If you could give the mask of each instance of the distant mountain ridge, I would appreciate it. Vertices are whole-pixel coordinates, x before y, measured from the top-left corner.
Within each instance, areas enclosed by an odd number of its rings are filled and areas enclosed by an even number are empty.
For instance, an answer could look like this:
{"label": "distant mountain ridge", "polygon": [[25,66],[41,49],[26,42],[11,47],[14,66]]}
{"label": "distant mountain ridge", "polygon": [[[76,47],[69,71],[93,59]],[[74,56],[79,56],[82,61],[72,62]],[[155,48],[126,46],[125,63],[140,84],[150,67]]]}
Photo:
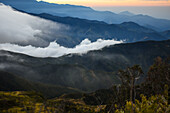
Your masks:
{"label": "distant mountain ridge", "polygon": [[136,15],[128,11],[124,11],[119,13],[121,15],[133,16]]}
{"label": "distant mountain ridge", "polygon": [[41,14],[30,14],[32,15],[40,17],[46,19],[51,20],[55,22],[62,23],[62,24],[70,26],[71,30],[72,31],[67,33],[67,35],[70,37],[65,37],[58,39],[57,40],[58,43],[64,46],[69,47],[73,47],[78,44],[84,39],[87,38],[92,41],[96,41],[96,40],[101,38],[106,40],[109,39],[124,40],[127,42],[132,42],[148,40],[164,40],[168,39],[157,32],[153,30],[139,25],[133,22],[125,22],[121,24],[108,24],[104,22],[100,21],[82,19],[70,17],[62,17],[50,15],[50,14],[43,13]]}
{"label": "distant mountain ridge", "polygon": [[16,1],[10,0],[0,0],[0,2],[13,7],[17,9],[22,10],[29,13],[37,13],[35,14],[46,13],[51,14],[57,16],[61,16],[66,17],[66,16],[82,18],[85,19],[102,21],[106,22],[110,24],[119,24],[123,22],[127,22],[131,21],[139,24],[140,25],[148,27],[152,27],[152,29],[159,31],[169,30],[170,28],[170,20],[161,19],[157,19],[146,15],[132,15],[132,14],[128,12],[124,12],[120,14],[116,14],[112,12],[106,11],[96,11],[89,7],[72,5],[66,4],[57,4],[44,2],[42,1],[38,2],[35,0],[14,0]]}
{"label": "distant mountain ridge", "polygon": [[[18,11],[6,6],[7,5],[2,5],[0,8],[5,8],[5,10],[0,10],[2,13],[1,17],[2,21],[0,21],[1,25],[0,30],[1,28],[0,34],[2,38],[0,38],[0,43],[7,43],[18,44],[23,46],[30,45],[37,47],[47,47],[50,43],[55,41],[61,46],[72,48],[80,44],[83,40],[88,39],[93,42],[97,41],[99,39],[108,40],[113,40],[111,39],[118,40],[118,41],[122,40],[125,42],[133,42],[151,40],[166,40],[167,38],[165,34],[165,36],[161,33],[153,30],[149,28],[145,27],[133,22],[126,22],[119,24],[108,24],[102,21],[92,20],[83,19],[72,17],[64,17],[54,16],[50,14],[44,13],[39,14],[29,13],[26,14],[24,11]],[[10,19],[8,18],[12,18],[17,20],[15,22]],[[32,30],[27,31],[26,28]],[[11,32],[10,34],[5,31],[7,31]],[[27,41],[23,40],[21,39],[26,39]],[[16,34],[14,35],[9,35],[11,34]],[[23,34],[28,34],[26,35],[21,35]],[[46,21],[45,23],[42,21]],[[33,35],[28,35],[31,34]]]}
{"label": "distant mountain ridge", "polygon": [[161,32],[160,34],[168,39],[170,39],[170,30],[166,30],[168,31]]}

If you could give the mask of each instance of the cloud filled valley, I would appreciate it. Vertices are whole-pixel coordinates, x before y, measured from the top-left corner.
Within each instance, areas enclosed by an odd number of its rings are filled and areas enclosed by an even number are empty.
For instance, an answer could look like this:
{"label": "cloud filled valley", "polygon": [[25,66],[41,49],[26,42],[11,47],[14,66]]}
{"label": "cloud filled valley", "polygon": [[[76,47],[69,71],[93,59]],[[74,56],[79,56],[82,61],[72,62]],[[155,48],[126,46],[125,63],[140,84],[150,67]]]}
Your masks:
{"label": "cloud filled valley", "polygon": [[[145,107],[146,101],[143,105],[143,98],[147,97],[147,102],[154,100],[152,105],[147,107],[158,109],[158,111],[168,109],[168,99],[167,95],[169,82],[170,44],[170,29],[169,31],[170,20],[158,19],[145,15],[127,14],[130,12],[124,12],[124,14],[118,14],[107,11],[98,11],[89,7],[66,4],[56,4],[33,0],[0,0],[0,113],[40,112],[43,113],[47,112],[68,113],[84,113],[88,112],[95,113],[104,112],[102,113],[113,112],[119,108],[121,113],[127,107],[126,103],[133,105],[133,100],[137,101],[137,106],[134,102],[136,109],[130,109],[129,104],[126,112],[133,111],[143,112],[143,110],[153,111]],[[158,99],[163,102],[161,108],[157,108],[157,100],[154,99]],[[162,99],[149,97],[156,94]],[[146,22],[149,23],[147,27],[142,24]],[[152,29],[155,25],[157,30]],[[161,30],[157,29],[158,28],[162,25]],[[154,26],[148,26],[154,24]],[[141,94],[143,95],[141,100]],[[164,29],[167,31],[162,31]]]}
{"label": "cloud filled valley", "polygon": [[92,42],[88,39],[84,39],[79,45],[77,45],[73,48],[69,48],[62,46],[55,41],[59,38],[62,38],[63,34],[67,32],[70,28],[70,27],[60,23],[54,22],[29,15],[25,13],[19,12],[6,5],[0,4],[0,26],[1,24],[0,31],[0,50],[4,50],[21,53],[36,57],[58,57],[66,54],[75,53],[85,53],[91,50],[96,50],[101,49],[106,46],[113,45],[118,43],[122,43],[122,41],[109,40],[105,40],[99,39],[94,42]]}
{"label": "cloud filled valley", "polygon": [[14,44],[7,43],[3,44],[0,44],[0,50],[5,50],[14,52],[21,53],[36,57],[59,57],[67,54],[76,53],[82,54],[83,53],[87,53],[89,51],[93,50],[97,50],[101,49],[106,46],[117,44],[123,42],[121,41],[109,40],[105,40],[99,39],[95,42],[91,42],[90,40],[86,39],[80,43],[80,44],[73,48],[68,48],[61,46],[55,42],[51,42],[48,47],[43,48],[41,47],[34,47],[30,45],[28,46],[21,46]]}

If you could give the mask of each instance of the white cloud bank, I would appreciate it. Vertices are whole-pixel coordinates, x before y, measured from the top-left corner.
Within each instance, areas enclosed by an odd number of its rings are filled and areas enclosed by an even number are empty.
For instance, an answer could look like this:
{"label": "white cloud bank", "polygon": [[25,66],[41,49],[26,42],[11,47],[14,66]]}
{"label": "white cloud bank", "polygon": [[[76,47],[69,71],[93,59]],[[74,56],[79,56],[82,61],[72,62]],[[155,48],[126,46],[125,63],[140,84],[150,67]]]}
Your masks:
{"label": "white cloud bank", "polygon": [[67,54],[76,53],[80,54],[87,53],[89,51],[102,49],[104,47],[116,44],[122,43],[122,41],[109,40],[105,40],[99,39],[95,42],[91,42],[90,40],[86,39],[85,38],[80,44],[73,48],[68,48],[61,46],[55,42],[51,42],[49,46],[44,48],[38,47],[34,47],[30,45],[28,46],[21,46],[14,44],[7,43],[5,44],[0,44],[0,50],[5,50],[20,53],[25,54],[36,57],[59,57]]}
{"label": "white cloud bank", "polygon": [[54,22],[29,15],[25,13],[19,12],[14,10],[10,7],[0,3],[0,43],[12,43],[25,45],[44,46],[48,46],[49,42],[52,41],[56,40],[62,31],[67,30],[70,28],[66,26],[65,25]]}

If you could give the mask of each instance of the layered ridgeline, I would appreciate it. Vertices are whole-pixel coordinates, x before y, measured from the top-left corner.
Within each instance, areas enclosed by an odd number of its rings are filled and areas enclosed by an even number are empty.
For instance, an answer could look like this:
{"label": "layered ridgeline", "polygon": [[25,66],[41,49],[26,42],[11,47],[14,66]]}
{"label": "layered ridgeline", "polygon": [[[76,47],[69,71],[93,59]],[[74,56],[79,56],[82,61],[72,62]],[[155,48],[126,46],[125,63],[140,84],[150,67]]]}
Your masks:
{"label": "layered ridgeline", "polygon": [[168,31],[161,32],[161,35],[166,37],[166,38],[170,39],[170,30],[166,30]]}
{"label": "layered ridgeline", "polygon": [[147,27],[152,28],[156,30],[161,30],[161,31],[170,29],[170,20],[161,19],[157,19],[149,16],[140,14],[141,15],[135,15],[130,13],[125,12],[118,14],[112,13],[114,12],[104,11],[97,11],[89,7],[82,6],[78,6],[66,4],[55,4],[44,2],[42,1],[38,2],[35,0],[18,0],[12,1],[14,0],[0,0],[0,2],[13,7],[19,10],[21,10],[30,13],[37,13],[35,14],[46,13],[51,14],[57,16],[61,16],[66,17],[66,16],[82,18],[85,19],[102,21],[106,22],[110,24],[114,23],[115,24],[119,24],[123,22],[127,22],[131,21]]}
{"label": "layered ridgeline", "polygon": [[[36,58],[21,54],[4,51],[0,51],[0,70],[14,74],[27,80],[37,82],[53,85],[76,88],[83,91],[92,91],[103,88],[109,88],[113,84],[119,84],[120,82],[117,76],[118,69],[124,69],[128,66],[131,66],[135,64],[140,64],[143,69],[145,73],[151,64],[153,64],[154,59],[159,56],[163,58],[167,58],[170,54],[170,40],[166,41],[159,41],[157,42],[153,41],[141,42],[125,44],[119,44],[108,47],[106,47],[101,50],[92,51],[85,54],[72,54],[57,58]],[[14,81],[11,79],[6,79],[7,84]],[[1,86],[4,87],[6,86]]]}
{"label": "layered ridgeline", "polygon": [[[44,19],[51,20],[55,22],[62,23],[62,24],[70,26],[71,30],[71,32],[68,32],[69,37],[64,37],[57,40],[58,43],[64,46],[70,47],[68,46],[72,45],[74,45],[73,46],[80,43],[80,41],[86,38],[87,38],[92,41],[96,41],[98,39],[106,39],[104,40],[111,39],[122,40],[125,42],[134,42],[148,40],[163,40],[168,39],[168,36],[155,31],[149,28],[141,26],[133,22],[126,22],[119,24],[108,24],[104,22],[96,21],[92,21],[84,19],[75,18],[69,17],[61,17],[55,16],[48,14],[42,13],[44,14],[32,14],[32,15],[40,17]],[[71,42],[71,44],[69,43],[67,42]]]}
{"label": "layered ridgeline", "polygon": [[113,40],[111,39],[118,40],[118,41],[122,40],[125,42],[133,42],[147,40],[163,40],[168,39],[168,35],[167,35],[163,33],[159,33],[153,30],[139,25],[133,22],[125,22],[121,24],[108,24],[104,22],[94,21],[87,20],[83,19],[69,17],[65,17],[51,16],[53,15],[42,13],[44,14],[31,14],[31,15],[17,11],[13,9],[2,4],[0,6],[0,11],[1,15],[0,16],[1,20],[0,22],[1,26],[0,29],[0,43],[9,43],[23,45],[30,45],[38,47],[46,47],[52,42],[56,41],[59,45],[67,47],[74,47],[80,43],[87,38],[88,39],[93,42],[97,41],[98,39],[109,40]]}

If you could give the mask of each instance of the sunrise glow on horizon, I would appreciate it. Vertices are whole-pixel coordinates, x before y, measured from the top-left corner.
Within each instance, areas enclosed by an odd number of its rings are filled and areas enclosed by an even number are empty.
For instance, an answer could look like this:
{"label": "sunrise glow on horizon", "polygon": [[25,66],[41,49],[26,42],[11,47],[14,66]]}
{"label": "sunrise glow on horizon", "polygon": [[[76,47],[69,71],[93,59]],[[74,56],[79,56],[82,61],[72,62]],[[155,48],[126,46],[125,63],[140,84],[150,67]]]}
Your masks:
{"label": "sunrise glow on horizon", "polygon": [[[96,7],[111,6],[170,6],[170,0],[43,0],[44,1],[52,3],[65,4],[81,5],[86,6],[94,7],[98,6]],[[41,0],[37,0],[40,1],[41,1]]]}

